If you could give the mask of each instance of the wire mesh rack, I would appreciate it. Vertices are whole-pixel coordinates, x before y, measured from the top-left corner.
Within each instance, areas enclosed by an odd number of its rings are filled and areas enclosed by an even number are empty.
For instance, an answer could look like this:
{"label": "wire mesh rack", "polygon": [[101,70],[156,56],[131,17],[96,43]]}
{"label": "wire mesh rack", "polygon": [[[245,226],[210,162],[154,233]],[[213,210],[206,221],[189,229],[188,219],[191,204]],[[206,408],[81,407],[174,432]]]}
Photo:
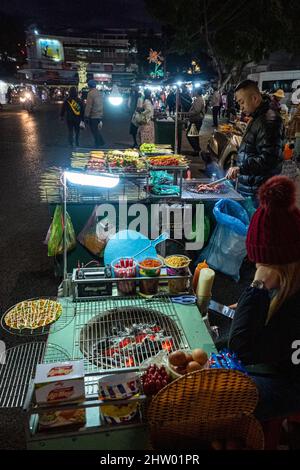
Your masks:
{"label": "wire mesh rack", "polygon": [[22,303],[20,302],[11,307],[2,315],[1,320],[1,325],[4,330],[11,334],[19,336],[28,337],[34,337],[48,334],[50,329],[52,333],[60,330],[64,328],[73,320],[74,316],[74,310],[69,300],[59,300],[54,297],[44,297],[42,298],[36,298],[28,299],[24,302],[29,302],[41,300],[49,300],[57,302],[62,308],[62,312],[60,316],[54,321],[46,325],[41,326],[37,328],[31,328],[27,327],[17,328],[10,327],[6,322],[7,315],[15,308]]}
{"label": "wire mesh rack", "polygon": [[[43,342],[29,342],[13,347],[7,350],[0,355],[0,408],[17,408],[23,406],[26,396],[28,387],[30,382],[35,375],[36,366],[40,363],[46,363],[66,361],[70,360],[69,354],[60,346]],[[47,357],[44,355],[47,349]]]}
{"label": "wire mesh rack", "polygon": [[[121,179],[117,187],[112,189],[110,189],[82,186],[81,187],[68,183],[67,196],[67,203],[75,203],[79,204],[84,203],[94,203],[108,201],[114,201],[118,202],[120,197],[126,196],[128,201],[142,200],[146,199],[147,195],[146,187],[147,183],[145,178],[132,177],[129,179]],[[50,191],[49,194],[46,188],[44,191],[44,199],[42,200],[49,204],[60,203],[63,201],[63,194],[62,189],[56,192]]]}
{"label": "wire mesh rack", "polygon": [[73,360],[84,358],[86,373],[92,374],[94,372],[135,368],[139,368],[143,362],[163,349],[170,351],[189,347],[187,339],[181,326],[180,321],[173,304],[168,297],[164,296],[148,300],[137,297],[112,299],[98,301],[86,300],[76,301],[76,312],[74,326]]}

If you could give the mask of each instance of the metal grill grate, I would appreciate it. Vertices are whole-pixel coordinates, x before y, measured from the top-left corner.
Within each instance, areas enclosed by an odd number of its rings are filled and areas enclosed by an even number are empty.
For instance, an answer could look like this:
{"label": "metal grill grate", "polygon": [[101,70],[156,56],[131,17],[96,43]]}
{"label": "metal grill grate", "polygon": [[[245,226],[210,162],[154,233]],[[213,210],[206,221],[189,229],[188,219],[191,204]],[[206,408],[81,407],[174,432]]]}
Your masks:
{"label": "metal grill grate", "polygon": [[152,356],[157,354],[161,349],[159,343],[154,345],[154,348],[149,346],[143,349],[140,356],[132,366],[128,365],[130,350],[124,350],[124,359],[123,364],[113,365],[110,360],[104,353],[102,346],[100,344],[100,350],[95,351],[95,346],[103,340],[109,340],[114,338],[114,331],[120,329],[120,325],[127,327],[137,324],[154,324],[159,326],[164,332],[166,337],[172,337],[171,351],[180,348],[189,348],[188,342],[181,327],[180,322],[173,304],[168,297],[164,297],[147,300],[138,297],[130,298],[116,299],[110,298],[106,300],[98,301],[93,301],[89,300],[76,302],[75,329],[73,351],[73,359],[80,359],[84,355],[85,363],[85,369],[87,373],[120,369],[127,369],[131,367],[139,367],[142,362]]}
{"label": "metal grill grate", "polygon": [[[50,344],[43,342],[30,342],[9,349],[0,355],[0,407],[5,408],[9,407],[14,408],[23,406],[29,384],[32,378],[34,377],[37,364],[43,362],[53,362],[66,361],[70,360],[68,353],[62,348],[56,345]],[[47,348],[47,358],[44,356]]]}
{"label": "metal grill grate", "polygon": [[[64,328],[73,320],[74,316],[74,311],[72,303],[68,299],[62,300],[52,297],[47,297],[49,300],[54,300],[62,305],[62,312],[59,318],[54,322],[48,325],[33,329],[26,328],[20,329],[15,329],[8,326],[5,322],[5,317],[15,306],[9,308],[2,316],[1,321],[1,325],[4,330],[11,334],[19,336],[30,337],[34,337],[48,334],[51,328],[51,334]],[[28,300],[38,300],[38,298],[34,298],[32,299],[25,299]]]}

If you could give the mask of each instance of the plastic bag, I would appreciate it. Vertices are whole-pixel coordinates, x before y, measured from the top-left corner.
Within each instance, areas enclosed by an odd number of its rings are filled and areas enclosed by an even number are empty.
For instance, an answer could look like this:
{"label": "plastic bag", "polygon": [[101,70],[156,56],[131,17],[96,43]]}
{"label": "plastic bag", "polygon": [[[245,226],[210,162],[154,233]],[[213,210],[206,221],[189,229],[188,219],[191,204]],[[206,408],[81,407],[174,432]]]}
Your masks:
{"label": "plastic bag", "polygon": [[84,121],[80,121],[79,127],[81,127],[79,128],[84,130],[86,128],[85,123]]}
{"label": "plastic bag", "polygon": [[89,251],[94,255],[99,257],[103,256],[103,252],[106,245],[109,239],[109,237],[115,233],[115,229],[113,225],[109,222],[107,218],[98,221],[97,212],[97,207],[96,205],[91,215],[86,224],[80,233],[77,238],[80,243]]}
{"label": "plastic bag", "polygon": [[213,212],[216,219],[217,223],[207,247],[203,249],[197,262],[205,260],[211,268],[224,273],[232,277],[235,281],[239,281],[239,273],[241,265],[246,254],[246,248],[245,244],[246,236],[249,224],[249,217],[246,211],[241,205],[234,201],[223,199],[216,203]]}
{"label": "plastic bag", "polygon": [[[64,231],[63,214],[63,210],[62,206],[57,205],[54,214],[53,219],[47,234],[45,242],[48,246],[48,256],[55,256],[63,253],[63,237]],[[70,251],[75,248],[76,244],[76,237],[72,222],[70,217],[68,213],[66,215],[66,243],[67,251]]]}

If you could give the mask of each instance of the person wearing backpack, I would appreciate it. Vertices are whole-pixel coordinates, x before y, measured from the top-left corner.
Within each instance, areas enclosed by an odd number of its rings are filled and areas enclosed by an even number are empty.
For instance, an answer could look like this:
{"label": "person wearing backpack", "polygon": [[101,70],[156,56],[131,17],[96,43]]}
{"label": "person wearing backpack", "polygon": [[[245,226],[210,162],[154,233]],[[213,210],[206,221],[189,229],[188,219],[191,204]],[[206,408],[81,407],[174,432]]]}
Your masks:
{"label": "person wearing backpack", "polygon": [[78,148],[79,144],[80,122],[84,120],[83,113],[83,106],[81,101],[78,97],[77,90],[74,86],[70,88],[68,98],[64,102],[62,106],[60,116],[61,120],[64,120],[65,115],[68,129],[68,135],[69,144],[72,148],[74,144],[74,133],[75,135],[75,144]]}

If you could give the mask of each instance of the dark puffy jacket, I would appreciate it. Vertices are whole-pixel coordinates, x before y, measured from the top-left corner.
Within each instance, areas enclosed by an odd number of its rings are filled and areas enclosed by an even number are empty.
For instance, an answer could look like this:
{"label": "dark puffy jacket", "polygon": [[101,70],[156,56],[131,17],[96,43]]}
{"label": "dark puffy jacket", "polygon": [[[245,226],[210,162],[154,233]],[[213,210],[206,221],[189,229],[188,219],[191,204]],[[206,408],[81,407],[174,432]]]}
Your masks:
{"label": "dark puffy jacket", "polygon": [[282,152],[283,148],[284,130],[284,125],[281,116],[270,108],[270,100],[264,100],[259,107],[252,115],[253,119],[248,126],[239,149],[237,163],[240,169],[240,174],[238,178],[238,190],[244,196],[255,196],[259,188],[268,178],[281,173],[283,157]]}

